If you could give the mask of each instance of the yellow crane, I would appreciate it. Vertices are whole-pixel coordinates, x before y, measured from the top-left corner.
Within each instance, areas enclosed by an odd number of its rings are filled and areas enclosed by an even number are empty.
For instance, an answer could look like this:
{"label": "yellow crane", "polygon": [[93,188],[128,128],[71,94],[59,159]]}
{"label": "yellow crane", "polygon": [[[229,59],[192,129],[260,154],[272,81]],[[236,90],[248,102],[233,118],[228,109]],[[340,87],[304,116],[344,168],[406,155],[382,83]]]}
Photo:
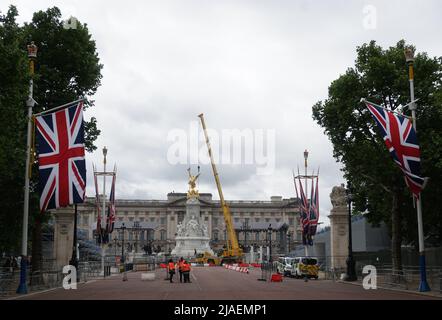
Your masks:
{"label": "yellow crane", "polygon": [[223,262],[240,262],[243,256],[243,252],[239,245],[236,234],[233,224],[230,209],[225,200],[223,194],[219,177],[213,157],[209,139],[205,123],[203,113],[197,116],[200,118],[204,133],[214,176],[219,195],[225,223],[226,227],[227,240],[226,243],[226,249],[223,253]]}

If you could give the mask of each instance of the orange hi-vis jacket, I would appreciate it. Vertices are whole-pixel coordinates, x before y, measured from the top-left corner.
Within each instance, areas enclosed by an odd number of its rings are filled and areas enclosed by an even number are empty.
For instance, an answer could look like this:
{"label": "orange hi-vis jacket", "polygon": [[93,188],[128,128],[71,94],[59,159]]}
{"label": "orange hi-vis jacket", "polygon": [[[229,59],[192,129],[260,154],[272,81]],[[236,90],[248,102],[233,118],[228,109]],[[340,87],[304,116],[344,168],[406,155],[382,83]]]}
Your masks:
{"label": "orange hi-vis jacket", "polygon": [[182,270],[184,262],[184,261],[179,261],[178,264],[179,271],[184,271]]}
{"label": "orange hi-vis jacket", "polygon": [[173,262],[169,262],[168,265],[168,269],[169,271],[174,270],[175,270],[175,264]]}
{"label": "orange hi-vis jacket", "polygon": [[183,263],[182,268],[182,272],[190,271],[191,269],[190,264],[187,263]]}

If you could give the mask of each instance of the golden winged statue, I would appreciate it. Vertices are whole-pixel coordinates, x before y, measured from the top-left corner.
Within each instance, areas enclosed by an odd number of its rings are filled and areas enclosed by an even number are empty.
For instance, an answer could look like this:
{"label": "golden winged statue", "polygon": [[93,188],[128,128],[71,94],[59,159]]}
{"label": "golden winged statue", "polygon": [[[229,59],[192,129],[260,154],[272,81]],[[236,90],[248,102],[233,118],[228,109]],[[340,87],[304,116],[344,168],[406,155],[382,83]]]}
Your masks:
{"label": "golden winged statue", "polygon": [[200,173],[199,173],[195,176],[194,177],[191,173],[190,166],[187,171],[188,171],[189,179],[188,183],[189,185],[189,189],[187,194],[187,198],[198,198],[199,196],[198,190],[196,188],[196,181],[200,175]]}

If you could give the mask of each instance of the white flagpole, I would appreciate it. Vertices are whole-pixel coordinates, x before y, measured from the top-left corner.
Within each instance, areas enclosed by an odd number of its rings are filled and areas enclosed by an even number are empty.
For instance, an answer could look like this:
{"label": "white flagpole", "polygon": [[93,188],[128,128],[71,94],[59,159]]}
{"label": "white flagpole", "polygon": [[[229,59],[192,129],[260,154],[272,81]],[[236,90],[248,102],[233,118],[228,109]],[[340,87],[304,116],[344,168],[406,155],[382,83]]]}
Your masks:
{"label": "white flagpole", "polygon": [[[420,272],[421,280],[419,287],[419,291],[423,292],[431,290],[427,282],[426,275],[425,247],[424,242],[424,236],[422,214],[422,207],[421,203],[422,199],[422,194],[420,193],[416,200],[418,227],[419,253]],[[412,116],[413,126],[417,134],[416,119],[416,112],[415,114],[416,107],[414,93],[414,71],[413,67],[414,57],[414,52],[410,47],[405,50],[405,55],[409,68],[410,97],[411,101],[409,108],[412,112]]]}
{"label": "white flagpole", "polygon": [[[103,149],[103,154],[104,158],[103,162],[104,168],[103,173],[104,171],[103,180],[103,194],[102,196],[103,200],[102,211],[101,230],[105,230],[103,231],[106,232],[106,213],[105,215],[106,209],[106,163],[107,149],[105,146]],[[106,243],[105,245],[103,237],[101,242],[102,252],[102,265],[103,275],[105,278],[105,257]],[[103,226],[103,222],[104,224],[104,229]]]}
{"label": "white flagpole", "polygon": [[31,44],[27,46],[29,62],[30,72],[31,77],[29,83],[29,93],[28,100],[25,102],[28,109],[27,120],[28,120],[27,133],[26,156],[25,178],[24,195],[23,221],[22,228],[22,235],[21,252],[22,256],[20,268],[20,279],[19,286],[15,292],[19,294],[27,294],[27,285],[26,276],[28,264],[27,258],[28,228],[29,205],[30,179],[30,166],[32,135],[33,119],[32,114],[35,101],[33,98],[33,87],[34,65],[34,59],[36,59],[38,47],[32,41]]}

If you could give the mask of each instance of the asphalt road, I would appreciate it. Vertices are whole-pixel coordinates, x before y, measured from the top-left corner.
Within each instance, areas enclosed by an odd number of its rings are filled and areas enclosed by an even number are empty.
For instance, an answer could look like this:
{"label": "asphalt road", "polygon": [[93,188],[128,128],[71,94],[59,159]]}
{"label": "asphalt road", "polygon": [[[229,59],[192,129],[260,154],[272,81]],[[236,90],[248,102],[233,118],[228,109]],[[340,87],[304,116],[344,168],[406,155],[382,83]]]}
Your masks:
{"label": "asphalt road", "polygon": [[79,284],[76,290],[66,290],[62,288],[54,289],[43,292],[30,294],[14,298],[19,299],[46,300],[68,300],[123,299],[188,300],[228,299],[233,300],[270,300],[274,299],[281,300],[297,300],[301,299],[312,300],[344,299],[351,300],[428,299],[437,299],[433,297],[412,293],[380,289],[374,290],[364,290],[361,286],[336,282],[329,280],[310,280],[306,282],[300,279],[284,278],[284,282],[265,282],[257,280],[261,274],[259,270],[253,270],[248,274],[226,269],[219,267],[194,267],[191,274],[191,283],[180,283],[176,276],[173,284],[165,280],[166,272],[162,269],[156,271],[156,279],[152,281],[141,281],[141,272],[128,273],[128,281],[122,282],[122,275],[113,276],[106,279],[96,280]]}

